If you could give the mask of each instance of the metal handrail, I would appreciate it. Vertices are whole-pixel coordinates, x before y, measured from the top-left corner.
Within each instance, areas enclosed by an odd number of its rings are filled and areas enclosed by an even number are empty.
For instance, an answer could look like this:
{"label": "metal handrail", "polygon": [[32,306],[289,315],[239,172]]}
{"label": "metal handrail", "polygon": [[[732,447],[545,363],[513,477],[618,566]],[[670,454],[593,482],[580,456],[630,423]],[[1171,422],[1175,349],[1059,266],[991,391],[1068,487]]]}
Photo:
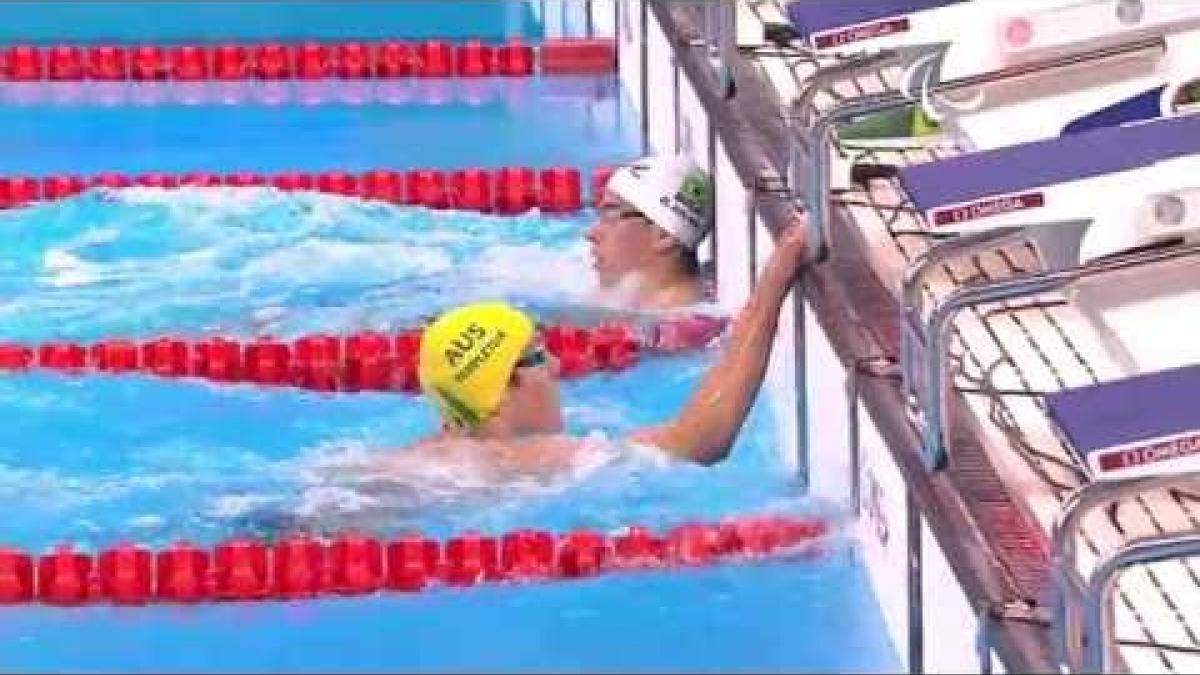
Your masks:
{"label": "metal handrail", "polygon": [[806,79],[803,89],[791,102],[784,116],[791,133],[788,138],[787,178],[795,199],[800,185],[808,184],[806,202],[810,204],[808,250],[812,261],[822,261],[827,255],[826,224],[830,207],[828,202],[830,154],[828,142],[830,130],[839,123],[857,116],[912,104],[916,99],[901,92],[869,95],[840,103],[823,118],[816,115],[816,98],[823,91],[830,89],[835,82],[859,72],[874,72],[890,67],[911,68],[914,64],[931,59],[936,60],[948,47],[950,43],[935,43],[891,48],[861,55],[820,68]]}
{"label": "metal handrail", "polygon": [[727,99],[732,97],[735,92],[731,63],[737,52],[737,2],[716,0],[717,6],[717,47],[719,62],[717,75],[721,96]]}
{"label": "metal handrail", "polygon": [[924,347],[924,380],[917,383],[917,396],[924,414],[923,435],[923,452],[927,465],[934,469],[944,468],[947,458],[944,427],[948,412],[946,348],[950,327],[958,312],[979,305],[1026,297],[1059,290],[1078,281],[1111,272],[1200,255],[1200,243],[1130,253],[1098,259],[1077,267],[1033,273],[990,283],[964,287],[952,293],[932,311],[930,318],[923,323],[918,339]]}
{"label": "metal handrail", "polygon": [[939,243],[918,256],[914,262],[905,268],[902,283],[901,373],[907,390],[915,394],[920,386],[920,371],[913,366],[920,362],[920,337],[924,314],[923,290],[927,277],[940,266],[953,259],[999,249],[1025,241],[1033,242],[1041,255],[1044,271],[1066,269],[1077,265],[1083,236],[1091,223],[1092,219],[1073,219],[1032,224],[1003,226],[959,235]]}
{"label": "metal handrail", "polygon": [[[801,131],[811,129],[817,108],[816,99],[821,92],[829,91],[834,84],[858,74],[874,73],[889,67],[909,67],[920,60],[935,57],[950,47],[948,42],[889,48],[876,52],[857,54],[821,65],[804,80],[800,93],[791,101],[789,119]],[[813,61],[819,64],[820,60],[814,56]]]}
{"label": "metal handrail", "polygon": [[1055,642],[1059,664],[1075,664],[1083,647],[1079,600],[1084,582],[1078,571],[1076,558],[1078,535],[1085,517],[1096,510],[1122,499],[1135,495],[1200,482],[1200,471],[1101,481],[1087,484],[1071,494],[1058,515],[1051,532],[1052,559],[1051,563],[1053,628],[1056,634]]}
{"label": "metal handrail", "polygon": [[1117,575],[1132,566],[1200,555],[1200,532],[1171,535],[1162,535],[1135,540],[1118,549],[1105,558],[1094,572],[1084,592],[1084,605],[1085,625],[1083,638],[1085,645],[1082,666],[1082,672],[1110,672],[1112,649],[1111,638],[1113,622],[1112,594]]}
{"label": "metal handrail", "polygon": [[[861,116],[892,110],[913,104],[918,100],[911,92],[893,91],[860,97],[840,103],[823,115],[819,115],[809,128],[801,130],[802,140],[792,138],[792,159],[797,160],[798,144],[808,147],[810,160],[807,201],[811,207],[808,222],[814,259],[821,260],[826,257],[827,231],[831,206],[829,185],[831,166],[829,145],[833,128]],[[913,59],[913,66],[923,62],[930,69],[923,95],[941,95],[954,93],[980,86],[998,83],[1046,71],[1074,66],[1100,59],[1123,55],[1153,48],[1165,48],[1165,38],[1158,36],[1109,47],[1052,58],[940,82],[940,55],[933,55],[929,47],[891,50],[896,62],[900,57]],[[795,180],[799,175],[799,161],[793,161],[789,176],[794,186],[801,183]],[[808,120],[807,111],[789,112],[789,119]]]}
{"label": "metal handrail", "polygon": [[701,22],[700,30],[701,34],[687,41],[690,46],[703,49],[710,65],[715,61],[715,78],[722,97],[727,99],[732,97],[735,92],[732,63],[737,53],[737,6],[734,0],[699,0],[703,5],[700,16]]}
{"label": "metal handrail", "polygon": [[900,363],[903,384],[908,392],[916,394],[920,387],[920,369],[915,367],[920,361],[920,336],[922,329],[924,313],[923,291],[926,279],[941,265],[951,260],[987,250],[994,250],[1013,245],[1026,238],[1022,226],[1007,226],[960,235],[930,247],[904,268],[901,283],[901,306],[902,324],[901,328]]}

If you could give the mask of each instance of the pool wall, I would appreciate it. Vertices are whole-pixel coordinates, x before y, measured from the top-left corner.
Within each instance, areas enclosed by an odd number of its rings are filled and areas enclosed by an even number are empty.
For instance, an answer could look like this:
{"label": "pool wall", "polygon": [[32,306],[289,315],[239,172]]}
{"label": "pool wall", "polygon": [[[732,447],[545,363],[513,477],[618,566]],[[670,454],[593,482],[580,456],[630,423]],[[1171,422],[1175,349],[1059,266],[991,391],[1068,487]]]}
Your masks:
{"label": "pool wall", "polygon": [[[895,441],[889,444],[863,398],[850,390],[875,386],[849,374],[865,368],[860,351],[844,345],[837,351],[826,326],[853,316],[854,308],[848,305],[832,308],[844,316],[831,320],[827,288],[820,293],[808,292],[799,307],[789,297],[774,347],[768,387],[779,427],[780,449],[816,498],[852,511],[858,528],[862,555],[893,645],[909,672],[1005,672],[1039,664],[1021,656],[1028,652],[1028,635],[1000,634],[989,625],[985,642],[979,642],[980,615],[991,611],[996,585],[989,552],[978,546],[977,529],[957,497],[927,479],[913,483],[919,465],[901,465]],[[716,265],[720,302],[731,311],[745,299],[772,246],[771,224],[778,225],[785,216],[777,162],[771,162],[756,131],[728,111],[732,104],[721,99],[701,45],[699,23],[683,24],[689,15],[700,16],[702,7],[685,9],[652,0],[617,0],[620,77],[642,121],[646,149],[657,152],[685,152],[712,171],[717,187]],[[810,290],[823,282],[816,277],[807,281]],[[808,439],[802,438],[806,420],[811,424]],[[802,385],[807,395],[803,401],[796,395]],[[891,418],[891,429],[907,425]],[[891,415],[903,414],[895,404]]]}
{"label": "pool wall", "polygon": [[590,37],[595,36],[610,37],[614,35],[616,23],[616,4],[611,0],[530,0],[529,9],[545,38],[574,37]]}

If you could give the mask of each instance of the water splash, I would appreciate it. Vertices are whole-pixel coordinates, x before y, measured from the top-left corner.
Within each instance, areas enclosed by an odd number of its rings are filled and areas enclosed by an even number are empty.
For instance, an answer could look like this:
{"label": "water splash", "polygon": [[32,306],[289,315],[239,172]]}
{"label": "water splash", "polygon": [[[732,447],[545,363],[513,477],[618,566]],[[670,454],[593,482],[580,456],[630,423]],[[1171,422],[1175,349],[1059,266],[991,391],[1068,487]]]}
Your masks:
{"label": "water splash", "polygon": [[[43,205],[7,217],[2,228],[15,245],[0,270],[0,289],[5,290],[0,319],[6,337],[26,339],[91,339],[107,335],[215,331],[295,333],[308,330],[351,330],[413,324],[435,308],[482,297],[560,299],[584,294],[591,273],[582,255],[579,218],[546,218],[534,213],[514,219],[395,206],[315,193],[285,193],[269,188],[193,188],[174,190],[135,188],[122,190],[96,190],[65,202]],[[545,284],[547,273],[568,281],[561,286]],[[264,324],[259,313],[265,310],[277,316]],[[119,314],[106,311],[115,305],[127,309]]]}
{"label": "water splash", "polygon": [[[496,480],[469,463],[417,465],[387,480],[356,473],[356,467],[419,440],[436,428],[435,411],[414,397],[384,393],[346,395],[136,376],[68,376],[43,372],[0,378],[0,403],[9,422],[0,427],[0,492],[14,515],[2,532],[8,541],[42,547],[65,537],[100,546],[127,537],[162,545],[181,535],[208,543],[237,532],[274,536],[293,528],[333,531],[347,526],[389,532],[416,527],[436,535],[475,529],[494,532],[533,524],[556,529],[589,526],[608,529],[632,522],[659,523],[745,511],[794,490],[778,464],[765,411],[755,408],[731,460],[715,470],[675,464],[621,440],[631,429],[659,422],[680,407],[705,370],[709,354],[646,361],[632,371],[564,383],[565,417],[572,433],[602,432],[561,476]],[[551,315],[558,307],[586,305],[592,282],[580,218],[547,217],[536,212],[513,218],[392,206],[315,193],[284,193],[271,189],[196,188],[173,191],[143,189],[92,191],[69,200],[0,215],[0,227],[13,243],[0,267],[0,337],[34,341],[220,332],[246,336],[265,331],[287,339],[306,332],[408,327],[452,303],[503,296]]]}

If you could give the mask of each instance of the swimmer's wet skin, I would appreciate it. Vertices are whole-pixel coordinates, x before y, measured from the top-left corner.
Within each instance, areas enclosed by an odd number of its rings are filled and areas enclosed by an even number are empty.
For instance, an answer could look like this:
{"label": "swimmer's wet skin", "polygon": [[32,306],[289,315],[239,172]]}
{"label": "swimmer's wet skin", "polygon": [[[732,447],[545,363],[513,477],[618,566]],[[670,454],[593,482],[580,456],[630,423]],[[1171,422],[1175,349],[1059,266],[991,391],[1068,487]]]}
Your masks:
{"label": "swimmer's wet skin", "polygon": [[[503,302],[487,302],[460,307],[446,312],[424,331],[421,349],[419,378],[423,390],[442,416],[445,432],[401,452],[425,452],[444,457],[450,448],[470,444],[483,461],[505,462],[533,472],[545,464],[547,455],[565,456],[579,449],[579,439],[562,435],[562,416],[553,359],[545,356],[535,338],[534,324],[524,313]],[[805,255],[805,225],[799,219],[778,237],[776,246],[749,300],[733,320],[724,351],[678,416],[660,425],[635,431],[629,441],[651,445],[677,458],[708,465],[720,462],[727,456],[763,381],[778,321],[779,310]]]}
{"label": "swimmer's wet skin", "polygon": [[713,227],[713,185],[710,177],[687,157],[663,155],[644,157],[617,168],[607,182],[597,205],[597,219],[587,232],[599,287],[594,301],[630,308],[660,310],[689,306],[704,301],[706,294],[696,250]]}

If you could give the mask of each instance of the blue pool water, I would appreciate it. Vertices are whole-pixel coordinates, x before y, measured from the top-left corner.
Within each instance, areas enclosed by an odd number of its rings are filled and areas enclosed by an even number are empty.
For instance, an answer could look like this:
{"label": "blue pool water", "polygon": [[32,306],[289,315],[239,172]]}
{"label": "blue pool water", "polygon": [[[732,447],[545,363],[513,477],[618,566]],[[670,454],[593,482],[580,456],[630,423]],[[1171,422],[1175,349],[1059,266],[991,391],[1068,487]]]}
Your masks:
{"label": "blue pool water", "polygon": [[[39,373],[0,378],[0,395],[13,414],[0,433],[0,459],[13,468],[9,497],[23,515],[4,526],[24,545],[41,548],[64,536],[98,547],[124,536],[163,544],[181,533],[214,541],[238,526],[238,517],[262,508],[347,510],[346,521],[390,530],[413,526],[443,534],[476,527],[499,532],[531,523],[558,529],[584,525],[612,529],[632,521],[670,524],[683,518],[734,514],[797,498],[772,442],[773,428],[764,404],[747,427],[733,460],[716,470],[670,467],[631,456],[550,484],[513,483],[498,494],[462,476],[416,476],[401,494],[379,493],[337,480],[337,464],[417,440],[434,428],[431,411],[418,400],[398,394],[331,395],[139,377],[76,378]],[[13,245],[3,263],[0,332],[28,342],[222,334],[244,339],[266,332],[286,340],[317,331],[347,334],[365,329],[392,330],[412,326],[441,308],[480,298],[503,297],[537,308],[540,318],[554,320],[554,307],[584,302],[591,275],[581,234],[584,218],[501,218],[394,207],[314,194],[287,195],[270,190],[201,189],[177,192],[145,190],[89,194],[71,201],[0,215],[0,230]],[[651,361],[632,372],[566,383],[568,423],[575,432],[603,431],[611,437],[663,419],[679,407],[712,357],[700,354]],[[140,410],[137,423],[122,423],[127,410]],[[564,281],[552,287],[540,282],[549,274]]]}
{"label": "blue pool water", "polygon": [[[104,85],[0,83],[0,118],[0,174],[22,174],[216,170],[276,171],[293,169],[454,168],[525,163],[537,167],[564,164],[587,168],[628,158],[637,148],[632,140],[638,123],[617,95],[616,79],[609,77],[489,78],[485,81],[408,80],[372,83],[208,83],[203,91],[191,90],[198,104],[180,102],[179,88],[151,83],[161,104],[143,105],[131,102],[148,90],[143,84],[120,85],[114,93]],[[345,103],[346,92],[361,94],[367,103]],[[116,105],[96,103],[104,94],[116,95]],[[321,102],[307,105],[298,101],[307,93]],[[71,91],[73,104],[61,103],[61,91]],[[218,103],[218,96],[229,96],[242,105]],[[284,103],[263,103],[270,93]]]}
{"label": "blue pool water", "polygon": [[[677,411],[715,355],[706,353],[647,360],[631,371],[564,383],[569,429],[606,437],[576,470],[551,480],[480,486],[468,472],[418,472],[388,484],[358,482],[348,471],[358,459],[415,441],[434,429],[434,414],[419,399],[399,394],[336,395],[135,376],[67,376],[42,372],[0,377],[0,501],[8,511],[0,526],[0,542],[39,552],[64,540],[93,551],[126,539],[158,547],[182,537],[209,545],[235,532],[265,532],[287,518],[323,532],[355,526],[385,535],[415,527],[440,538],[472,528],[495,535],[518,527],[611,529],[635,523],[658,528],[761,510],[838,516],[806,498],[777,447],[769,398],[761,396],[728,461],[712,469],[673,465],[623,447],[621,435]],[[0,671],[213,671],[891,671],[899,667],[850,537],[838,533],[815,557],[669,572],[633,573],[582,581],[311,601],[177,607],[56,609],[36,606],[0,608]],[[582,231],[590,216],[505,218],[400,207],[316,194],[282,194],[270,189],[90,192],[70,200],[0,213],[0,341],[95,340],[107,337],[296,335],[409,327],[444,307],[478,298],[507,297],[549,321],[583,302],[592,282]],[[44,91],[23,101],[0,96],[0,173],[299,170],[566,164],[590,169],[637,153],[636,122],[609,81],[526,80],[482,103],[477,92],[421,92],[370,102],[269,103],[244,99],[238,104],[73,100]],[[222,3],[221,17],[193,15],[194,33],[219,37],[231,14],[243,19],[227,34],[245,35],[272,23],[287,36],[297,24],[255,13],[305,2]],[[528,35],[528,5],[489,3],[467,18],[509,35],[516,15]],[[385,3],[413,11],[406,28],[459,36],[443,17],[421,15],[416,3]],[[309,10],[311,25],[347,26],[342,3]],[[117,29],[111,18],[97,17],[84,31],[134,38],[151,27]],[[17,18],[51,31],[51,23],[29,8]],[[184,30],[189,23],[171,14],[156,31]],[[197,13],[218,3],[179,2]],[[81,2],[61,11],[87,13]]]}
{"label": "blue pool water", "polygon": [[[329,531],[351,525],[386,534],[415,527],[440,537],[472,528],[496,534],[520,527],[612,529],[635,522],[662,528],[694,518],[716,518],[751,511],[823,512],[800,494],[773,443],[773,424],[764,400],[757,406],[729,461],[713,469],[668,465],[634,454],[605,455],[599,465],[547,483],[516,482],[491,490],[458,476],[419,477],[392,490],[345,481],[335,469],[364,455],[412,442],[433,428],[432,412],[416,399],[394,394],[339,395],[126,376],[67,377],[43,372],[0,379],[0,400],[9,422],[0,427],[0,494],[11,515],[0,527],[4,541],[37,551],[66,539],[92,551],[127,538],[160,547],[183,535],[206,544],[254,528],[259,514],[297,513]],[[12,245],[4,262],[0,329],[6,338],[95,340],[105,336],[301,334],[410,326],[438,307],[497,294],[539,309],[543,318],[581,300],[591,280],[579,232],[587,217],[552,218],[531,214],[514,219],[368,204],[336,197],[259,190],[101,191],[0,216],[0,231]],[[894,663],[852,546],[836,538],[817,560],[597,580],[576,584],[432,592],[426,595],[242,607],[56,610],[9,608],[0,667],[13,669],[106,668],[125,670],[401,669],[631,667],[642,669],[887,669]],[[670,414],[695,384],[712,354],[647,361],[633,371],[566,383],[568,425],[574,431],[602,430],[612,437]],[[86,626],[89,637],[49,652],[46,648]],[[695,645],[680,638],[692,632],[726,634]],[[463,634],[479,636],[479,650],[458,649]],[[397,647],[395,635],[411,635],[421,649]],[[207,644],[246,645],[213,657]],[[254,647],[261,642],[292,645],[279,651]],[[539,282],[551,274],[564,282],[552,287]],[[663,646],[689,644],[681,654]]]}
{"label": "blue pool water", "polygon": [[119,610],[95,607],[72,612],[39,607],[6,612],[0,630],[5,646],[0,661],[2,669],[26,672],[45,669],[138,672],[601,672],[899,672],[899,663],[891,656],[874,601],[859,591],[864,581],[852,556],[843,551],[814,562],[694,570],[685,574],[656,572],[570,583],[517,587],[483,587],[468,591],[380,597],[348,601],[316,601],[287,606],[251,605]]}
{"label": "blue pool water", "polygon": [[135,3],[106,0],[7,0],[0,4],[0,43],[220,42],[224,41],[390,39],[474,38],[495,41],[517,36],[540,37],[541,29],[527,3],[487,0],[341,0],[333,4],[325,0],[247,0],[235,3],[228,0],[140,0]]}

